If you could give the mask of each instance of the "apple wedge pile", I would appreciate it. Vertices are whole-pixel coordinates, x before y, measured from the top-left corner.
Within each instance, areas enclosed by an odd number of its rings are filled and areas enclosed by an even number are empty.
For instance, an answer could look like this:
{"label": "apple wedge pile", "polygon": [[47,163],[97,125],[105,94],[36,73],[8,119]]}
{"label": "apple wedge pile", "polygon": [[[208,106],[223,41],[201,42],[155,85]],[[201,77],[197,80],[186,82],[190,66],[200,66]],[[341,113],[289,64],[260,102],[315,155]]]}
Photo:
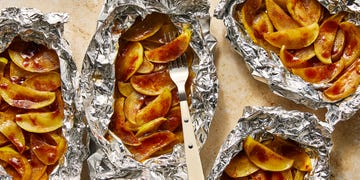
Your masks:
{"label": "apple wedge pile", "polygon": [[50,174],[66,150],[67,146],[66,140],[61,133],[61,128],[63,124],[64,112],[64,104],[61,93],[61,81],[59,71],[59,59],[55,51],[38,44],[31,42],[25,42],[19,38],[15,38],[8,48],[4,52],[0,53],[0,164],[13,179],[33,180],[42,179],[48,179],[48,174]]}
{"label": "apple wedge pile", "polygon": [[261,143],[248,136],[245,140],[243,146],[243,150],[233,158],[225,169],[225,174],[231,178],[242,179],[278,179],[299,180],[303,180],[306,173],[311,171],[312,169],[311,159],[304,149],[300,147],[294,142],[285,140],[276,136],[271,140],[265,141]]}
{"label": "apple wedge pile", "polygon": [[342,12],[332,15],[316,0],[248,0],[244,3],[239,5],[235,14],[237,19],[242,22],[248,34],[253,41],[266,50],[277,53],[283,65],[292,73],[299,76],[306,81],[315,84],[326,84],[326,88],[321,89],[325,98],[331,101],[337,101],[346,98],[355,92],[360,83],[360,29],[354,24],[345,20],[346,13]]}
{"label": "apple wedge pile", "polygon": [[[109,130],[119,137],[133,155],[135,159],[141,162],[151,157],[157,156],[172,151],[173,146],[183,142],[183,138],[181,124],[181,115],[176,86],[171,79],[168,70],[168,63],[175,60],[185,53],[190,67],[194,53],[189,46],[192,31],[185,25],[180,34],[167,15],[157,13],[153,13],[148,15],[143,19],[138,18],[132,26],[120,36],[118,53],[115,63],[116,89],[114,96],[114,111],[109,126]],[[194,74],[191,72],[187,82],[187,92],[190,92],[190,86]]]}

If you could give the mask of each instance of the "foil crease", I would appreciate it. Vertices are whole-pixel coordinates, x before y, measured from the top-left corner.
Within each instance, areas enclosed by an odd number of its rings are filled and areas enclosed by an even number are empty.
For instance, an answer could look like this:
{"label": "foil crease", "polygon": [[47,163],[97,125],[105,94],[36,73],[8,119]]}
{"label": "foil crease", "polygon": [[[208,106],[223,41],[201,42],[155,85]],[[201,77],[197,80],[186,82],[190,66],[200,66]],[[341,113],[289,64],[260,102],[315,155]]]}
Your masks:
{"label": "foil crease", "polygon": [[[350,119],[360,108],[360,85],[354,94],[338,102],[330,102],[326,100],[318,89],[327,85],[321,84],[312,84],[306,82],[297,76],[289,72],[282,64],[278,56],[274,53],[269,54],[261,47],[255,44],[247,34],[245,29],[242,23],[237,21],[233,16],[236,6],[245,2],[245,0],[221,0],[216,7],[214,12],[214,16],[219,19],[222,19],[226,28],[226,37],[229,41],[233,49],[242,56],[249,70],[254,78],[269,85],[270,89],[276,94],[293,101],[298,104],[302,104],[312,109],[327,108],[327,112],[325,116],[325,121],[334,126],[337,122]],[[341,11],[346,11],[348,14],[345,19],[359,25],[360,19],[360,4],[353,1],[319,0],[320,3],[332,13],[335,13]]]}
{"label": "foil crease", "polygon": [[191,100],[190,111],[193,121],[194,129],[199,146],[202,147],[206,140],[217,103],[218,93],[218,81],[215,66],[213,61],[214,57],[214,48],[216,44],[216,40],[210,33],[210,27],[209,2],[202,0],[188,0],[184,1],[176,0],[150,0],[145,1],[139,0],[132,1],[126,0],[108,0],[105,3],[99,16],[96,32],[88,47],[84,60],[79,87],[80,85],[81,108],[84,116],[87,120],[92,139],[95,143],[91,150],[95,152],[87,160],[91,179],[107,179],[111,178],[120,179],[187,179],[185,160],[183,145],[177,145],[172,153],[149,159],[142,163],[135,160],[118,137],[109,131],[110,135],[116,140],[110,142],[103,137],[108,131],[108,125],[113,112],[113,100],[115,77],[114,63],[118,48],[118,40],[122,32],[125,32],[134,22],[137,16],[143,17],[153,12],[158,12],[167,14],[180,31],[183,23],[190,24],[193,33],[190,45],[194,50],[197,56],[194,60],[192,68],[196,75],[191,90]]}
{"label": "foil crease", "polygon": [[233,157],[243,150],[243,143],[247,136],[251,136],[260,141],[270,139],[272,135],[276,135],[285,139],[290,139],[298,142],[300,146],[309,150],[308,153],[311,159],[313,167],[312,171],[305,176],[305,179],[310,180],[325,180],[330,179],[330,154],[333,144],[332,142],[329,124],[320,122],[313,114],[296,111],[289,111],[285,110],[280,107],[245,107],[243,113],[243,117],[239,119],[237,124],[227,137],[220,149],[207,179],[210,180],[220,179],[226,167],[230,162]]}
{"label": "foil crease", "polygon": [[[76,65],[72,58],[72,54],[68,42],[63,38],[64,25],[68,20],[68,15],[63,13],[52,13],[44,14],[35,9],[29,8],[14,8],[12,7],[1,10],[0,15],[0,52],[3,52],[10,44],[15,37],[19,36],[26,41],[32,41],[46,46],[56,51],[59,57],[60,63],[60,70],[62,83],[61,90],[64,102],[64,124],[62,128],[63,134],[67,141],[68,148],[62,160],[59,161],[59,165],[51,173],[49,178],[54,180],[57,179],[80,179],[80,175],[82,170],[82,164],[88,154],[88,149],[83,142],[83,137],[85,134],[86,130],[84,122],[79,119],[79,113],[76,109],[75,103],[76,87],[76,74],[77,70]],[[1,167],[0,174],[0,179],[11,179]]]}

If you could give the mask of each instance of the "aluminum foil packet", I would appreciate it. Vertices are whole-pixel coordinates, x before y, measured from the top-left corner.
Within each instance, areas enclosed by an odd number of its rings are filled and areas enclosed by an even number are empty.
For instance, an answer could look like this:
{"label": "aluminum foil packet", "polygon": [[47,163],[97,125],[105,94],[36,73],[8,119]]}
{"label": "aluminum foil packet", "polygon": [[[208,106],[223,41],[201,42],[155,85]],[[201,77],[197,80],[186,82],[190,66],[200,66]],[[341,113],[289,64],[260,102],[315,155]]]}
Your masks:
{"label": "aluminum foil packet", "polygon": [[[360,108],[360,85],[357,89],[355,93],[347,98],[337,102],[330,102],[324,99],[322,92],[317,89],[325,86],[324,84],[320,85],[316,85],[306,82],[297,76],[288,71],[282,64],[278,56],[274,53],[269,54],[261,47],[255,44],[248,35],[242,23],[237,21],[234,16],[236,6],[245,2],[245,0],[221,0],[215,9],[214,16],[220,19],[222,19],[226,27],[226,38],[230,41],[231,45],[244,59],[249,70],[254,78],[267,84],[268,84],[272,91],[276,94],[291,100],[298,104],[302,104],[313,109],[324,108],[328,110],[325,116],[325,120],[329,123],[333,125],[340,121],[350,119]],[[345,19],[359,25],[360,19],[360,4],[352,1],[323,0],[319,0],[320,3],[332,13],[343,11],[349,12]]]}
{"label": "aluminum foil packet", "polygon": [[313,168],[311,172],[306,174],[305,179],[318,180],[325,180],[330,179],[330,154],[333,144],[331,138],[331,134],[329,130],[329,124],[320,122],[313,114],[296,111],[289,111],[285,110],[280,107],[245,107],[242,118],[240,118],[236,126],[229,134],[220,149],[207,180],[220,179],[226,167],[230,162],[233,157],[243,150],[243,143],[247,136],[251,136],[256,140],[263,141],[271,139],[274,134],[284,139],[290,139],[298,143],[302,148],[306,148],[311,160]]}
{"label": "aluminum foil packet", "polygon": [[190,111],[193,121],[194,129],[199,147],[203,145],[207,137],[216,106],[218,95],[218,81],[215,66],[213,61],[214,57],[214,48],[216,41],[209,31],[210,20],[209,9],[209,2],[202,0],[170,0],[165,1],[153,0],[137,0],[133,1],[123,0],[108,0],[105,3],[99,18],[97,30],[90,43],[84,59],[82,72],[80,80],[80,94],[83,111],[88,123],[91,134],[95,145],[93,151],[96,151],[87,159],[91,179],[107,179],[111,178],[128,179],[187,179],[183,145],[179,145],[175,146],[173,152],[155,158],[151,158],[142,163],[135,160],[119,138],[118,138],[109,131],[110,135],[117,140],[109,142],[104,136],[108,131],[108,125],[113,112],[113,99],[115,83],[115,71],[114,63],[118,49],[118,40],[122,33],[126,31],[134,22],[137,17],[145,18],[145,16],[153,12],[158,12],[167,14],[180,31],[183,24],[189,24],[193,32],[190,45],[197,55],[194,59],[192,69],[196,75],[193,81],[191,89],[191,100]]}
{"label": "aluminum foil packet", "polygon": [[[82,164],[88,154],[88,148],[83,142],[83,137],[86,132],[86,127],[84,122],[80,120],[78,110],[77,112],[75,105],[76,85],[77,77],[76,79],[77,68],[75,63],[72,58],[72,54],[68,42],[63,38],[64,25],[68,20],[68,15],[63,13],[51,13],[45,14],[36,9],[28,8],[12,8],[14,7],[1,10],[0,15],[0,52],[3,52],[10,44],[16,36],[17,36],[26,41],[32,41],[36,43],[44,45],[51,49],[55,50],[60,59],[60,71],[62,83],[61,88],[62,95],[64,102],[64,123],[62,129],[63,134],[67,141],[67,150],[63,158],[49,176],[50,179],[80,179],[80,175],[82,170]],[[0,179],[11,179],[4,170],[0,170]]]}

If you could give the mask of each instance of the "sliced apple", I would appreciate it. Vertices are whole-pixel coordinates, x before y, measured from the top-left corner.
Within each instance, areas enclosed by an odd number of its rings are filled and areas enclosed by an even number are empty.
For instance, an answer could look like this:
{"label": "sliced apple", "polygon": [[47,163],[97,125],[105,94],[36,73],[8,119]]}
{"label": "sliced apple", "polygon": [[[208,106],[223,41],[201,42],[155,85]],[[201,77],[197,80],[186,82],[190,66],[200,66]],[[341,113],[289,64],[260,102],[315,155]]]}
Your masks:
{"label": "sliced apple", "polygon": [[55,100],[55,96],[56,96],[54,92],[48,92],[35,90],[31,88],[11,83],[9,80],[4,77],[0,79],[0,94],[5,101],[10,105],[15,107],[27,109],[37,109],[50,105]]}
{"label": "sliced apple", "polygon": [[11,61],[10,64],[9,72],[9,76],[12,82],[14,82],[18,84],[22,84],[24,80],[34,75],[35,73],[27,71],[17,66],[15,63]]}
{"label": "sliced apple", "polygon": [[164,45],[154,49],[145,51],[145,55],[147,59],[151,62],[158,63],[167,63],[176,59],[182,55],[185,52],[189,45],[191,38],[192,31],[190,30],[188,26],[184,26],[181,34],[173,40],[170,42]]}
{"label": "sliced apple", "polygon": [[119,81],[117,85],[118,85],[118,89],[121,94],[126,97],[128,97],[134,90],[130,83],[127,83]]}
{"label": "sliced apple", "polygon": [[140,42],[127,42],[125,46],[121,49],[120,49],[115,62],[115,72],[117,80],[124,81],[126,81],[136,72],[143,62],[143,48]]}
{"label": "sliced apple", "polygon": [[274,2],[274,0],[265,0],[267,11],[267,13],[274,27],[279,31],[288,29],[292,29],[300,27],[298,23],[283,10],[279,5]]}
{"label": "sliced apple", "polygon": [[144,103],[144,96],[140,94],[135,91],[134,91],[126,98],[124,106],[124,110],[125,116],[129,122],[130,121],[132,124],[136,124],[136,123],[135,119],[136,115],[141,108]]}
{"label": "sliced apple", "polygon": [[1,133],[0,134],[0,146],[3,146],[9,142],[9,141],[7,137]]}
{"label": "sliced apple", "polygon": [[260,170],[257,171],[250,175],[251,179],[258,180],[267,180],[270,178],[268,177],[270,172],[266,171],[260,169]]}
{"label": "sliced apple", "polygon": [[355,61],[360,55],[360,37],[358,36],[360,33],[360,31],[356,25],[350,22],[343,22],[339,24],[341,29],[344,33],[345,37],[345,46],[343,54],[341,58],[342,59],[345,61],[345,66],[347,67]]}
{"label": "sliced apple", "polygon": [[0,57],[0,77],[3,77],[4,75],[4,73],[5,67],[8,62],[8,60],[6,58],[2,57]]}
{"label": "sliced apple", "polygon": [[33,151],[30,151],[30,157],[29,162],[31,166],[32,171],[31,175],[31,179],[34,180],[39,180],[46,172],[47,166],[40,161],[36,156]]}
{"label": "sliced apple", "polygon": [[260,169],[250,161],[244,151],[242,151],[234,157],[227,166],[224,171],[229,176],[233,178],[244,177],[250,175]]}
{"label": "sliced apple", "polygon": [[287,11],[287,0],[274,0],[274,2],[278,5],[285,11]]}
{"label": "sliced apple", "polygon": [[5,162],[15,169],[17,173],[21,176],[21,179],[28,180],[26,179],[31,179],[31,171],[32,173],[31,167],[27,159],[22,155],[10,147],[8,146],[3,146],[5,147],[0,147],[0,160],[4,161]]}
{"label": "sliced apple", "polygon": [[358,87],[360,83],[360,59],[357,59],[352,65],[348,67],[342,75],[327,89],[323,91],[324,95],[331,100],[335,101],[338,100],[342,99],[354,93]]}
{"label": "sliced apple", "polygon": [[293,180],[293,178],[292,173],[290,169],[287,169],[287,170],[279,172],[271,172],[271,180]]}
{"label": "sliced apple", "polygon": [[275,32],[264,34],[264,39],[274,46],[280,48],[284,45],[289,49],[298,49],[306,47],[312,44],[316,39],[318,35],[319,31],[319,26],[317,23],[313,23],[313,24],[303,27],[296,28],[292,29],[283,30]]}
{"label": "sliced apple", "polygon": [[11,141],[13,145],[17,148],[18,152],[23,153],[23,152],[25,149],[25,138],[22,131],[17,125],[14,121],[14,117],[10,118],[12,119],[7,118],[3,118],[7,116],[2,113],[4,112],[0,112],[0,131],[5,137]]}
{"label": "sliced apple", "polygon": [[299,76],[304,80],[311,83],[327,83],[331,81],[339,75],[344,68],[345,64],[343,60],[338,60],[340,61],[330,64],[320,65],[316,66],[301,68],[296,68],[292,69],[292,73]]}
{"label": "sliced apple", "polygon": [[24,81],[23,85],[40,91],[54,91],[58,89],[61,85],[61,81],[60,74],[56,72],[52,71],[52,72],[37,74],[34,75]]}
{"label": "sliced apple", "polygon": [[292,17],[296,21],[303,26],[307,26],[318,22],[322,14],[323,9],[320,3],[316,0],[287,0],[287,7],[288,11]]}
{"label": "sliced apple", "polygon": [[56,51],[45,48],[44,48],[32,56],[30,56],[24,55],[22,52],[14,51],[10,49],[8,51],[9,55],[11,59],[16,65],[25,70],[31,72],[38,72],[40,73],[47,72],[55,70],[59,68],[59,59],[57,54]]}
{"label": "sliced apple", "polygon": [[253,22],[252,26],[254,33],[255,37],[259,39],[263,39],[263,35],[266,33],[273,32],[274,30],[270,20],[268,16],[265,12],[261,12],[260,14],[256,16]]}
{"label": "sliced apple", "polygon": [[313,46],[309,46],[301,49],[292,54],[287,50],[285,46],[282,46],[281,50],[280,51],[280,59],[283,64],[286,68],[293,68],[300,67],[305,64],[305,62],[309,60],[315,56],[315,52],[314,51]]}
{"label": "sliced apple", "polygon": [[176,140],[173,141],[166,146],[162,148],[153,154],[151,155],[154,157],[162,155],[168,153],[172,152],[173,148],[176,144],[182,143],[184,142],[183,139],[183,135],[182,131],[175,131],[177,132],[173,132],[176,136],[177,137]]}
{"label": "sliced apple", "polygon": [[166,118],[160,117],[161,118],[157,118],[146,123],[139,127],[139,128],[136,134],[134,135],[137,137],[139,137],[147,133],[156,131],[161,124],[167,120]]}
{"label": "sliced apple", "polygon": [[147,73],[151,73],[154,69],[154,65],[149,61],[145,59],[144,60],[142,64],[137,71],[137,73],[145,74]]}
{"label": "sliced apple", "polygon": [[143,161],[149,157],[157,151],[161,149],[177,139],[175,134],[169,131],[161,131],[163,132],[158,132],[142,138],[140,139],[141,145],[142,146],[132,146],[128,147],[129,151],[133,154],[135,159],[139,161]]}
{"label": "sliced apple", "polygon": [[154,12],[154,13],[148,15],[142,20],[141,21],[138,17],[134,23],[121,37],[129,41],[140,41],[149,37],[155,34],[162,26],[166,19],[166,16],[162,14]]}
{"label": "sliced apple", "polygon": [[156,43],[163,44],[169,41],[163,36],[166,34],[176,34],[178,33],[178,29],[176,27],[171,21],[169,18],[162,26],[158,32],[146,39],[148,41],[154,42]]}
{"label": "sliced apple", "polygon": [[306,172],[301,171],[299,170],[295,170],[294,176],[293,180],[304,180],[304,177]]}
{"label": "sliced apple", "polygon": [[112,130],[121,140],[124,144],[132,146],[137,146],[141,145],[141,143],[132,131],[124,127],[126,126],[121,126],[117,128]]}
{"label": "sliced apple", "polygon": [[170,90],[166,88],[165,90],[152,101],[139,111],[136,115],[135,120],[137,125],[142,125],[152,120],[160,117],[164,117],[168,112],[171,106],[172,98],[172,96]]}
{"label": "sliced apple", "polygon": [[245,140],[243,145],[244,149],[250,160],[253,163],[260,168],[264,170],[273,171],[283,171],[288,169],[292,167],[294,161],[293,159],[289,159],[278,154],[259,142],[253,139],[252,137],[248,136]]}
{"label": "sliced apple", "polygon": [[331,59],[334,61],[338,61],[341,57],[343,53],[343,51],[345,47],[345,36],[342,30],[340,29],[338,29],[334,42],[334,44],[333,46]]}
{"label": "sliced apple", "polygon": [[171,78],[168,71],[164,70],[165,71],[161,71],[148,74],[140,75],[134,75],[130,80],[130,82],[133,88],[138,92],[147,95],[153,96],[158,95],[165,89],[170,89],[170,90],[176,87]]}
{"label": "sliced apple", "polygon": [[338,13],[322,21],[324,22],[320,25],[319,34],[317,38],[314,43],[314,47],[315,53],[318,59],[325,64],[331,64],[332,62],[331,56],[332,54],[333,47],[335,40],[338,28],[339,25],[341,21],[346,14],[344,13]]}
{"label": "sliced apple", "polygon": [[165,130],[174,131],[181,125],[181,113],[180,106],[176,106],[171,108],[166,116],[167,120],[168,121],[163,122],[160,127],[161,130]]}
{"label": "sliced apple", "polygon": [[250,0],[246,1],[245,2],[241,10],[241,14],[240,18],[247,32],[250,37],[254,42],[254,43],[258,43],[253,30],[252,25],[255,18],[261,8],[263,0],[254,0],[248,1]]}

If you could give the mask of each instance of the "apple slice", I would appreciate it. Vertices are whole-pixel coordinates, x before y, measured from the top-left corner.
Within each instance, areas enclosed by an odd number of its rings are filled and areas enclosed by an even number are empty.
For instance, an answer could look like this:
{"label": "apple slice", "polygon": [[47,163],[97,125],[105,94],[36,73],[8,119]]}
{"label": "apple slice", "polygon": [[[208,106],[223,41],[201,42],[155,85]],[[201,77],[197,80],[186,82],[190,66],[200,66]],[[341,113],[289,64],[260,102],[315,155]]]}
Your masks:
{"label": "apple slice", "polygon": [[245,151],[242,151],[234,157],[233,158],[224,170],[227,175],[233,178],[244,177],[249,175],[259,170],[259,167],[258,167],[252,163],[244,152]]}
{"label": "apple slice", "polygon": [[[258,180],[268,180],[269,178],[269,173],[270,173],[272,172],[265,171],[261,169],[259,169],[259,170],[250,175],[251,179]],[[246,180],[248,180],[247,178]]]}
{"label": "apple slice", "polygon": [[28,180],[26,179],[31,179],[31,171],[32,173],[31,167],[27,159],[22,155],[13,149],[9,146],[3,146],[5,147],[0,147],[0,160],[4,161],[5,162],[15,169],[17,173],[21,176],[21,179]]}
{"label": "apple slice", "polygon": [[271,178],[269,179],[274,180],[293,180],[293,178],[292,173],[290,169],[286,169],[288,170],[277,172],[271,172]]}
{"label": "apple slice", "polygon": [[259,142],[253,139],[253,138],[249,136],[245,139],[244,144],[244,149],[250,160],[253,163],[260,168],[264,170],[273,171],[283,171],[288,169],[292,167],[294,161],[293,159],[289,159],[278,154]]}
{"label": "apple slice", "polygon": [[253,30],[252,25],[254,20],[257,15],[259,10],[261,9],[262,3],[264,1],[260,0],[248,0],[247,2],[246,0],[241,10],[241,14],[240,18],[247,32],[250,37],[254,42],[254,43],[258,43]]}
{"label": "apple slice", "polygon": [[340,29],[339,28],[336,34],[333,46],[331,59],[334,61],[338,61],[341,57],[343,53],[343,51],[345,47],[345,36],[342,30]]}
{"label": "apple slice", "polygon": [[163,132],[158,132],[142,138],[140,138],[141,145],[139,146],[132,146],[128,147],[128,150],[133,154],[135,159],[141,162],[149,157],[157,151],[161,149],[177,139],[176,135],[173,133],[169,131],[161,131]]}
{"label": "apple slice", "polygon": [[118,85],[118,89],[121,94],[126,97],[127,97],[134,91],[135,91],[131,85],[130,83],[127,83],[119,81],[117,85]]}
{"label": "apple slice", "polygon": [[307,26],[318,22],[322,14],[323,9],[320,3],[316,0],[287,0],[287,7],[288,11],[294,20],[296,21],[303,26]]}
{"label": "apple slice", "polygon": [[8,79],[7,79],[3,77],[0,80],[0,94],[5,101],[10,105],[15,107],[27,109],[37,109],[50,105],[55,100],[55,96],[56,96],[54,92],[48,92],[35,90],[31,88],[11,83]]}
{"label": "apple slice", "polygon": [[30,157],[29,162],[31,166],[32,171],[31,175],[31,179],[34,180],[40,180],[40,179],[46,172],[47,166],[40,161],[36,156],[33,151],[30,151]]}
{"label": "apple slice", "polygon": [[160,129],[163,130],[175,131],[181,124],[181,113],[180,106],[176,106],[172,108],[171,108],[166,116],[167,120],[168,121],[165,121],[161,124]]}
{"label": "apple slice", "polygon": [[40,73],[47,72],[55,70],[59,68],[59,59],[57,54],[56,51],[50,49],[44,48],[43,48],[38,52],[37,52],[32,56],[26,56],[21,52],[16,51],[9,49],[8,50],[9,55],[11,59],[16,65],[25,70],[31,72],[38,72]]}
{"label": "apple slice", "polygon": [[268,16],[265,12],[261,12],[260,14],[256,16],[253,22],[252,26],[254,33],[255,37],[258,39],[263,39],[263,35],[266,33],[273,32],[274,30],[270,20]]}
{"label": "apple slice", "polygon": [[325,64],[331,64],[332,62],[331,56],[332,54],[333,47],[335,40],[338,28],[339,25],[341,21],[346,14],[344,13],[338,13],[322,21],[324,22],[320,25],[319,34],[317,38],[314,43],[314,47],[315,53],[318,59]]}
{"label": "apple slice", "polygon": [[1,133],[0,134],[0,146],[2,146],[6,145],[9,141],[7,137]]}
{"label": "apple slice", "polygon": [[137,125],[142,125],[156,118],[163,117],[167,114],[171,106],[172,98],[172,96],[170,90],[166,88],[165,90],[152,101],[139,111],[136,115],[135,120]]}
{"label": "apple slice", "polygon": [[9,72],[9,76],[12,82],[14,82],[18,84],[22,84],[24,80],[34,75],[35,73],[27,71],[17,66],[15,63],[11,61],[10,64]]}
{"label": "apple slice", "polygon": [[176,59],[182,55],[185,52],[189,45],[191,38],[192,31],[190,30],[188,26],[184,26],[181,34],[173,40],[170,42],[164,45],[154,49],[145,51],[145,55],[147,59],[151,62],[158,63],[167,63]]}
{"label": "apple slice", "polygon": [[290,69],[300,67],[306,63],[304,62],[306,62],[315,56],[315,52],[314,51],[313,46],[309,46],[301,49],[292,54],[287,50],[285,46],[282,46],[281,50],[280,51],[280,59],[282,63],[285,67]]}
{"label": "apple slice", "polygon": [[265,0],[267,11],[267,13],[274,27],[279,31],[288,29],[292,29],[300,27],[298,23],[283,10],[279,5],[274,2],[274,0]]}
{"label": "apple slice", "polygon": [[147,73],[151,73],[154,69],[154,65],[149,61],[145,59],[144,60],[142,64],[137,71],[137,73],[145,74]]}
{"label": "apple slice", "polygon": [[137,137],[139,137],[147,133],[156,131],[161,124],[167,120],[166,118],[160,117],[161,118],[157,118],[146,123],[139,127],[139,128],[136,134],[134,135]]}
{"label": "apple slice", "polygon": [[23,153],[23,152],[25,149],[25,138],[22,131],[17,125],[14,121],[15,116],[10,119],[11,118],[7,118],[6,119],[7,115],[3,115],[6,113],[0,112],[0,131],[5,137],[11,141],[13,145],[17,148],[18,152]]}
{"label": "apple slice", "polygon": [[158,95],[165,89],[170,89],[170,90],[176,87],[171,78],[168,71],[167,70],[163,70],[163,71],[156,72],[148,74],[140,75],[135,75],[131,77],[130,82],[132,86],[136,91],[145,95],[153,96]]}
{"label": "apple slice", "polygon": [[115,99],[114,106],[114,112],[111,121],[111,127],[115,128],[116,129],[121,126],[124,126],[126,119],[124,111],[124,106],[125,98],[122,97],[120,98]]}
{"label": "apple slice", "polygon": [[357,59],[352,65],[348,67],[342,75],[327,89],[323,91],[324,95],[331,100],[335,101],[338,100],[342,99],[354,93],[358,87],[360,83],[360,59]]}
{"label": "apple slice", "polygon": [[264,34],[264,39],[274,46],[280,48],[284,45],[289,49],[298,49],[306,47],[312,44],[316,39],[318,35],[319,31],[319,26],[317,23],[313,23],[313,24],[303,27],[296,28],[292,29],[283,30],[275,32]]}
{"label": "apple slice", "polygon": [[143,48],[140,42],[127,42],[125,46],[119,50],[119,52],[115,61],[115,66],[116,76],[117,80],[124,81],[126,81],[136,72],[143,62]]}
{"label": "apple slice", "polygon": [[176,27],[171,21],[170,19],[167,19],[165,23],[162,26],[158,32],[146,39],[146,41],[149,41],[161,44],[165,44],[167,41],[167,40],[164,35],[167,34],[176,34],[178,33],[178,29]]}
{"label": "apple slice", "polygon": [[358,36],[360,33],[360,31],[357,26],[350,22],[343,22],[339,24],[341,29],[344,33],[345,37],[345,46],[343,54],[341,58],[342,59],[345,61],[345,66],[347,67],[355,61],[360,55],[360,37]]}
{"label": "apple slice", "polygon": [[176,139],[164,147],[160,149],[156,152],[151,156],[155,157],[168,153],[172,152],[173,148],[176,144],[179,144],[184,142],[183,139],[183,135],[182,131],[175,131],[177,132],[172,132],[176,135]]}
{"label": "apple slice", "polygon": [[304,180],[305,172],[299,170],[295,170],[294,176],[293,180]]}
{"label": "apple slice", "polygon": [[4,73],[5,67],[8,62],[8,60],[6,58],[2,57],[0,57],[0,77],[3,77],[4,75]]}
{"label": "apple slice", "polygon": [[149,37],[155,34],[162,26],[166,19],[166,16],[162,14],[154,12],[148,15],[142,20],[141,21],[139,16],[134,23],[121,37],[122,38],[127,40],[128,41],[140,41]]}
{"label": "apple slice", "polygon": [[60,74],[56,72],[53,71],[45,73],[37,74],[36,74],[32,76],[24,81],[23,86],[29,87],[40,91],[54,91],[58,89],[61,85],[61,81]]}
{"label": "apple slice", "polygon": [[300,68],[296,68],[292,69],[292,73],[299,76],[304,80],[311,83],[327,83],[331,81],[339,75],[343,69],[344,69],[345,65],[343,60],[338,60],[340,61],[330,64],[321,65],[310,67]]}
{"label": "apple slice", "polygon": [[124,106],[124,111],[126,119],[132,123],[133,124],[137,124],[135,120],[136,115],[141,108],[144,103],[144,95],[142,95],[134,91],[126,98]]}

